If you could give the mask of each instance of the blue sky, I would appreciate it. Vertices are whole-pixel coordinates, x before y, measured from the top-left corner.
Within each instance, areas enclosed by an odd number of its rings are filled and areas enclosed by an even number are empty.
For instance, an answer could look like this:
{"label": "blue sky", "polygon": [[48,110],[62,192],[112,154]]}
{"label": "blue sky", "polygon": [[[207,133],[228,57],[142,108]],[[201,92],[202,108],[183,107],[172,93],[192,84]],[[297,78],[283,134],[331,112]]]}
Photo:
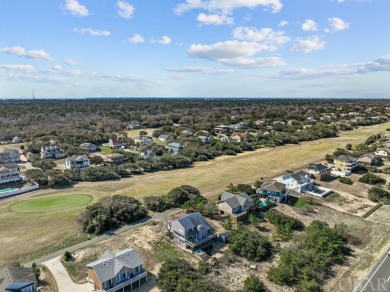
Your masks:
{"label": "blue sky", "polygon": [[33,89],[37,97],[178,97],[329,97],[390,98],[390,0],[141,0],[0,0],[0,98],[31,97]]}

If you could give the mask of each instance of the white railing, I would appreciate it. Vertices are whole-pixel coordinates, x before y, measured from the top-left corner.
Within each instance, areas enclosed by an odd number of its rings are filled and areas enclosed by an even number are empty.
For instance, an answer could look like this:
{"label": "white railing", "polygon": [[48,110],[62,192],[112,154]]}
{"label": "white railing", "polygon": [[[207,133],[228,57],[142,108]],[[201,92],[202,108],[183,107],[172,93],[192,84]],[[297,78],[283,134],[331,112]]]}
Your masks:
{"label": "white railing", "polygon": [[29,187],[18,189],[12,191],[8,191],[6,192],[0,193],[0,199],[21,194],[32,191],[38,189],[39,189],[39,185],[36,183],[34,183],[34,185]]}
{"label": "white railing", "polygon": [[147,277],[147,271],[144,272],[136,276],[121,283],[112,288],[103,290],[103,291],[110,292],[114,292],[120,290],[118,289],[123,289],[123,288],[128,286],[135,282],[139,281],[145,277]]}

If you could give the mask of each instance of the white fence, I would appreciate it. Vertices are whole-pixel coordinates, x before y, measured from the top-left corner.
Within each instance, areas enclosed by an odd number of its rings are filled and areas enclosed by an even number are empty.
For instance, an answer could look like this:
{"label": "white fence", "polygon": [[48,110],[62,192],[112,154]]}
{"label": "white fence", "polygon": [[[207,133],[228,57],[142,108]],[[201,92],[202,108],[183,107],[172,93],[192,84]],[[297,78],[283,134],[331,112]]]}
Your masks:
{"label": "white fence", "polygon": [[24,193],[39,189],[39,185],[36,183],[34,183],[34,185],[29,187],[18,189],[10,191],[4,192],[5,193],[0,193],[0,199],[3,198],[19,195]]}

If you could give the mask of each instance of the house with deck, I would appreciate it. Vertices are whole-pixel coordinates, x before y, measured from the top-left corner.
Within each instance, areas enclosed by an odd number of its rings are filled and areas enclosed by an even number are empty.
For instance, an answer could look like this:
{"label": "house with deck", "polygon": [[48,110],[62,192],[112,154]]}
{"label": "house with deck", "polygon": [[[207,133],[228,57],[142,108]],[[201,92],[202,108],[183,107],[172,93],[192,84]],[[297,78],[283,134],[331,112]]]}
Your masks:
{"label": "house with deck", "polygon": [[97,146],[95,144],[89,143],[84,143],[79,146],[79,147],[84,150],[91,152],[96,152],[97,150]]}
{"label": "house with deck", "polygon": [[256,195],[260,196],[261,198],[268,199],[273,202],[277,203],[281,203],[282,202],[287,201],[288,197],[289,191],[286,186],[286,184],[273,180],[269,180],[271,181],[264,182],[256,191]]}
{"label": "house with deck", "polygon": [[357,161],[358,163],[359,164],[372,166],[370,165],[376,165],[380,163],[380,158],[378,157],[373,153],[368,153],[358,157]]}
{"label": "house with deck", "polygon": [[349,176],[356,167],[358,167],[358,163],[357,158],[351,156],[345,155],[340,155],[339,157],[335,158],[334,159],[334,166],[331,173],[337,176]]}
{"label": "house with deck", "polygon": [[84,155],[78,156],[74,156],[68,157],[65,159],[65,169],[72,170],[70,169],[82,170],[88,167],[89,167],[90,161],[88,157]]}
{"label": "house with deck", "polygon": [[128,129],[132,130],[136,129],[140,129],[141,125],[140,122],[136,121],[133,121],[129,123],[128,128]]}
{"label": "house with deck", "polygon": [[188,137],[193,136],[193,132],[189,130],[184,130],[182,131],[181,132],[181,136]]}
{"label": "house with deck", "polygon": [[310,163],[306,170],[307,172],[308,173],[316,179],[316,180],[323,181],[331,177],[330,169],[326,166],[320,163]]}
{"label": "house with deck", "polygon": [[184,249],[187,249],[193,251],[200,249],[207,251],[207,250],[211,250],[217,237],[218,237],[214,229],[210,224],[199,212],[195,212],[182,217],[172,221],[170,226],[174,241],[177,244]]}
{"label": "house with deck", "polygon": [[148,145],[152,145],[154,143],[152,138],[147,136],[139,135],[141,136],[138,136],[134,138],[134,142],[140,147]]}
{"label": "house with deck", "polygon": [[147,281],[148,277],[148,272],[143,268],[144,262],[136,250],[132,249],[127,249],[114,253],[108,250],[104,252],[103,256],[98,260],[87,265],[88,278],[94,282],[95,290],[108,292],[123,291],[127,288],[133,289],[134,286],[139,287],[142,283]]}
{"label": "house with deck", "polygon": [[170,151],[172,151],[172,154],[175,155],[179,154],[179,152],[183,149],[183,145],[179,143],[173,142],[175,143],[170,143],[165,147]]}
{"label": "house with deck", "polygon": [[35,275],[30,268],[10,266],[0,271],[0,291],[11,292],[36,292],[38,291],[37,287],[38,283]]}
{"label": "house with deck", "polygon": [[20,154],[18,150],[14,149],[9,149],[5,148],[0,154],[0,163],[13,163],[20,162]]}
{"label": "house with deck", "polygon": [[159,141],[164,142],[170,141],[174,140],[174,137],[171,135],[167,134],[163,134],[158,137]]}
{"label": "house with deck", "polygon": [[299,172],[291,173],[287,172],[283,173],[280,177],[275,180],[280,183],[285,184],[287,189],[291,191],[291,190],[296,192],[299,193],[304,193],[313,189],[314,188],[313,181],[311,178],[309,173],[305,171],[297,171]]}
{"label": "house with deck", "polygon": [[245,193],[237,194],[233,194],[225,191],[222,195],[220,200],[216,203],[218,209],[222,215],[226,214],[230,216],[235,224],[236,222],[246,220],[253,202],[252,198],[251,198]]}
{"label": "house with deck", "polygon": [[106,157],[105,161],[109,163],[114,165],[118,165],[123,163],[127,161],[126,157],[124,155],[117,153],[113,153],[111,154],[107,154]]}
{"label": "house with deck", "polygon": [[64,151],[57,145],[53,144],[49,144],[47,145],[43,145],[41,148],[41,159],[49,158],[54,159],[60,159],[64,157],[65,157]]}
{"label": "house with deck", "polygon": [[126,145],[122,137],[119,137],[115,135],[109,139],[109,144],[108,142],[109,147],[113,149],[117,149],[124,148]]}
{"label": "house with deck", "polygon": [[196,138],[200,139],[204,144],[209,144],[211,143],[213,139],[211,135],[208,135],[206,136],[201,135]]}
{"label": "house with deck", "polygon": [[152,150],[148,149],[147,150],[143,150],[140,152],[140,156],[144,158],[148,158],[152,159],[156,157],[156,153]]}

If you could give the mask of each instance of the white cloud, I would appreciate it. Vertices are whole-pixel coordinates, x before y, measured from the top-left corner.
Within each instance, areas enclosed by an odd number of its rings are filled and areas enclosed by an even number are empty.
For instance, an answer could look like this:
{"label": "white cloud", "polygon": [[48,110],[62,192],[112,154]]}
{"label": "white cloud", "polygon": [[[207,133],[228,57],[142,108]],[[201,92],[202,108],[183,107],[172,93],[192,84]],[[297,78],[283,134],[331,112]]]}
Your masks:
{"label": "white cloud", "polygon": [[187,11],[194,9],[203,9],[209,11],[219,11],[230,12],[235,9],[240,8],[249,8],[253,9],[259,6],[264,6],[268,8],[271,8],[272,12],[279,12],[283,6],[280,0],[186,0],[186,2],[178,4],[175,9],[175,14],[181,14]]}
{"label": "white cloud", "polygon": [[35,59],[49,61],[53,61],[53,59],[50,55],[50,54],[43,50],[28,50],[28,51],[24,48],[19,46],[16,46],[12,47],[5,47],[0,49],[0,51],[9,54],[14,55],[19,57],[23,57],[31,59]]}
{"label": "white cloud", "polygon": [[314,20],[306,19],[306,20],[302,25],[302,30],[307,31],[316,31],[318,30],[316,22]]}
{"label": "white cloud", "polygon": [[328,21],[331,27],[336,30],[339,31],[347,29],[350,25],[350,23],[348,23],[345,21],[339,18],[335,17],[331,18],[328,18]]}
{"label": "white cloud", "polygon": [[337,3],[341,3],[345,2],[345,0],[337,0]]}
{"label": "white cloud", "polygon": [[65,64],[70,65],[78,65],[80,64],[76,61],[72,59],[69,58],[65,60]]}
{"label": "white cloud", "polygon": [[285,27],[290,24],[289,23],[289,22],[284,20],[283,20],[279,22],[278,26],[281,27]]}
{"label": "white cloud", "polygon": [[154,41],[160,44],[167,45],[171,43],[171,39],[167,36],[164,36],[160,39],[162,40]]}
{"label": "white cloud", "polygon": [[281,45],[289,41],[291,39],[285,35],[285,32],[281,31],[275,31],[271,28],[263,28],[259,29],[248,27],[241,26],[234,29],[233,32],[234,38],[241,40],[249,41],[254,42],[261,42],[269,44]]}
{"label": "white cloud", "polygon": [[74,28],[73,31],[82,34],[90,34],[92,36],[102,36],[106,37],[110,36],[111,32],[106,30],[96,30],[89,28],[82,28],[80,29]]}
{"label": "white cloud", "polygon": [[251,56],[263,51],[272,51],[276,49],[274,45],[261,44],[254,42],[224,41],[226,42],[220,42],[210,45],[194,44],[189,47],[188,52],[190,56],[218,62],[223,65],[247,68],[251,68],[274,67],[283,65],[284,61],[280,57],[260,58],[254,58]]}
{"label": "white cloud", "polygon": [[185,67],[167,67],[164,69],[171,72],[182,73],[199,73],[215,75],[220,75],[229,74],[235,72],[231,69],[214,69],[213,67],[201,66],[189,66]]}
{"label": "white cloud", "polygon": [[234,19],[227,16],[229,15],[225,14],[209,14],[201,13],[197,16],[197,20],[202,23],[206,25],[230,25],[234,23]]}
{"label": "white cloud", "polygon": [[182,74],[172,74],[174,75],[169,75],[170,78],[176,80],[183,80],[187,78]]}
{"label": "white cloud", "polygon": [[72,15],[81,16],[88,16],[89,14],[89,12],[86,6],[82,5],[76,0],[65,0],[65,9],[69,11]]}
{"label": "white cloud", "polygon": [[130,4],[124,1],[117,0],[118,9],[118,13],[122,18],[129,19],[131,18],[134,12],[135,8]]}
{"label": "white cloud", "polygon": [[0,69],[3,69],[9,71],[20,71],[26,73],[31,73],[35,72],[35,70],[33,66],[29,65],[10,64],[9,64],[5,65],[0,65]]}
{"label": "white cloud", "polygon": [[306,39],[304,39],[298,38],[296,44],[293,46],[291,50],[297,52],[302,52],[307,53],[312,51],[319,50],[325,48],[325,42],[321,40],[318,36],[313,36]]}
{"label": "white cloud", "polygon": [[128,42],[133,43],[142,43],[144,42],[144,38],[140,35],[138,34],[134,34],[132,37],[128,38]]}

